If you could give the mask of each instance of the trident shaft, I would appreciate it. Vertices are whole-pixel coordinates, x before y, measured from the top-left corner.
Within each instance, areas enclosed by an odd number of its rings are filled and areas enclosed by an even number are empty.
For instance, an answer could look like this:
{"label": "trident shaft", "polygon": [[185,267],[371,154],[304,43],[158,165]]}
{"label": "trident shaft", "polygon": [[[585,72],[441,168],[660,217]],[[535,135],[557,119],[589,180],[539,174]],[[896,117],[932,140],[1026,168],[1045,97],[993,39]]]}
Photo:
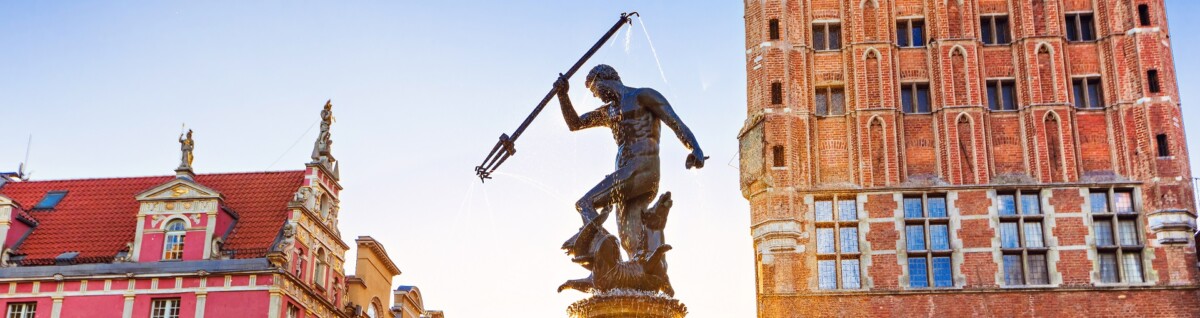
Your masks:
{"label": "trident shaft", "polygon": [[[529,125],[540,113],[557,92],[557,88],[552,88],[539,103],[532,112],[511,135],[503,134],[499,137],[499,140],[480,165],[475,167],[475,171],[481,182],[491,178],[490,174],[515,153],[515,142]],[[626,23],[632,23],[630,16],[639,15],[637,12],[621,13],[619,20],[563,75],[568,79],[574,74]]]}

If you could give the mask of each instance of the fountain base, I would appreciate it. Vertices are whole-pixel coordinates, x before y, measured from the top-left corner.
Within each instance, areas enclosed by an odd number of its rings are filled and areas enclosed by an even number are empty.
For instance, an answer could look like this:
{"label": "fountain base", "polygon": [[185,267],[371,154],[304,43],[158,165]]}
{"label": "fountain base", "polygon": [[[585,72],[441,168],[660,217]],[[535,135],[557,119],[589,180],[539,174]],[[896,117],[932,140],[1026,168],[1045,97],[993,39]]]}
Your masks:
{"label": "fountain base", "polygon": [[567,310],[569,317],[574,318],[683,318],[687,313],[687,307],[678,300],[656,292],[614,290],[608,292],[595,294],[591,297],[573,303]]}

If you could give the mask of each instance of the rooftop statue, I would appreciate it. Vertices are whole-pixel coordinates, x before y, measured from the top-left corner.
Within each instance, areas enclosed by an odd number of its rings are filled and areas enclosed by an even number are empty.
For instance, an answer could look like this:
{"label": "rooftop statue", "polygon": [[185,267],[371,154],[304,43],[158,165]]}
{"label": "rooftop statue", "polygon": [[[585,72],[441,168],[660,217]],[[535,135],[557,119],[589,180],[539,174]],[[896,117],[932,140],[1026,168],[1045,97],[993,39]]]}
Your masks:
{"label": "rooftop statue", "polygon": [[190,128],[186,133],[186,139],[185,134],[181,134],[178,141],[181,145],[181,162],[177,170],[191,170],[194,157],[193,152],[195,146],[192,136],[193,132]]}

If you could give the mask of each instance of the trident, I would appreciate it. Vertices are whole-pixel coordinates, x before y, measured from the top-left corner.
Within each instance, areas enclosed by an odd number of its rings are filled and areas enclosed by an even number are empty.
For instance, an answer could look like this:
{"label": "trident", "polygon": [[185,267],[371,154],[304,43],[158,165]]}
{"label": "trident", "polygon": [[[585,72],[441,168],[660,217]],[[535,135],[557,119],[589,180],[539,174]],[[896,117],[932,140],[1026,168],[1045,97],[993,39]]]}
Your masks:
{"label": "trident", "polygon": [[[511,135],[501,134],[497,143],[480,165],[475,167],[475,172],[482,182],[491,179],[491,173],[515,153],[514,143],[554,96],[557,92],[557,88],[552,88],[529,115]],[[630,17],[635,15],[640,16],[637,12],[621,13],[619,20],[563,75],[568,79],[579,70],[588,59],[595,53],[626,23],[632,24]]]}

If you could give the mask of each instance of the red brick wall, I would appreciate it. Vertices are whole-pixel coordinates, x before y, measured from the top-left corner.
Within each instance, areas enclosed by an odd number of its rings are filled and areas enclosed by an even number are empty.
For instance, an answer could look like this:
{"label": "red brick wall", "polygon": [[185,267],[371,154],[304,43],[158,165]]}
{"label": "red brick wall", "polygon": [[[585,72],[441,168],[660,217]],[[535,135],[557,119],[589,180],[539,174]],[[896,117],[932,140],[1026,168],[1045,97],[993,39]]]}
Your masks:
{"label": "red brick wall", "polygon": [[[742,164],[764,165],[760,175],[743,169],[742,183],[756,227],[769,221],[794,220],[802,232],[811,230],[811,215],[805,197],[866,193],[862,207],[869,219],[861,222],[864,291],[839,293],[840,297],[808,296],[816,284],[813,233],[792,234],[797,250],[759,251],[758,280],[761,317],[777,317],[799,312],[819,315],[886,316],[925,315],[926,310],[945,316],[989,314],[1000,316],[1077,316],[1081,315],[1196,316],[1197,276],[1194,242],[1159,245],[1145,215],[1166,209],[1191,209],[1194,201],[1168,34],[1162,0],[964,0],[892,0],[746,0],[747,111],[752,125],[762,118],[762,135],[742,134]],[[1154,284],[1118,290],[1098,285],[1089,211],[1085,211],[1087,189],[1107,188],[1138,189],[1139,221],[1146,239],[1145,264]],[[956,285],[963,291],[913,291],[904,287],[906,271],[897,249],[904,238],[895,193],[934,193],[956,198],[951,209]],[[1053,212],[1044,220],[1052,287],[1030,290],[1002,288],[993,194],[1017,189],[1046,196],[1044,207]],[[1007,14],[1011,44],[985,46],[981,41],[980,14]],[[901,88],[908,83],[927,83],[933,112],[907,115],[901,111]],[[1066,13],[1092,11],[1097,41],[1067,42],[1065,35]],[[1073,78],[1099,76],[1103,109],[1076,109]],[[1014,81],[1017,111],[995,111],[988,109],[987,80]],[[818,53],[812,49],[812,23],[840,22],[842,50]],[[814,92],[823,87],[844,88],[846,115],[822,116],[815,114]],[[925,48],[895,47],[897,19],[925,19]],[[1149,4],[1153,23],[1143,28],[1137,21],[1137,4]],[[784,104],[771,105],[769,89],[775,81],[784,87]],[[785,167],[773,168],[770,148],[784,146]],[[1145,72],[1157,69],[1161,92],[1151,94]],[[768,20],[781,21],[781,40],[767,39]],[[1157,134],[1167,135],[1170,156],[1158,156]]]}

